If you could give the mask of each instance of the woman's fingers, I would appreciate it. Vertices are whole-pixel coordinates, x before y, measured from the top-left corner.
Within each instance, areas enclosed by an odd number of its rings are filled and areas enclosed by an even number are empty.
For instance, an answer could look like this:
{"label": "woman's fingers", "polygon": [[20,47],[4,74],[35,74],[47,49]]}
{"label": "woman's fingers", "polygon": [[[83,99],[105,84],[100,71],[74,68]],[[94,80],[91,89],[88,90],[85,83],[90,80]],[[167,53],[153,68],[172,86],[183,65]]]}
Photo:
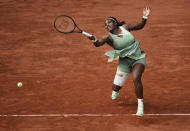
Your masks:
{"label": "woman's fingers", "polygon": [[148,16],[150,13],[150,8],[149,7],[145,7],[143,10],[143,14],[144,16]]}
{"label": "woman's fingers", "polygon": [[95,40],[97,38],[93,35],[91,37],[87,37],[91,40]]}

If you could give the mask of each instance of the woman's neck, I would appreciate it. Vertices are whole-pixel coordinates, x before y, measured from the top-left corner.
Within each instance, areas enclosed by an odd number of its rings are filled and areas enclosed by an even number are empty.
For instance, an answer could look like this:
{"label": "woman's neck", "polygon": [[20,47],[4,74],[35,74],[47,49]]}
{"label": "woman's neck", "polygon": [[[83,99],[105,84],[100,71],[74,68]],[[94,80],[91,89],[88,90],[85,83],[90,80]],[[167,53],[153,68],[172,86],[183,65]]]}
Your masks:
{"label": "woman's neck", "polygon": [[111,34],[116,34],[116,35],[120,33],[121,33],[121,31],[119,27],[118,26],[109,32],[113,33]]}

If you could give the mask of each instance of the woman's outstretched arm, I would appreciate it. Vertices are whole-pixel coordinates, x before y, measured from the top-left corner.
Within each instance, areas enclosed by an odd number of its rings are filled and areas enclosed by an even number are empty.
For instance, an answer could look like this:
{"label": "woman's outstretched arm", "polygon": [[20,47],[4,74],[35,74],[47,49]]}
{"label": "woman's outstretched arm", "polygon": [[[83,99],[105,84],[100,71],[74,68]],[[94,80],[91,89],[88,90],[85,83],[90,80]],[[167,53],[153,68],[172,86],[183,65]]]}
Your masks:
{"label": "woman's outstretched arm", "polygon": [[98,40],[95,36],[88,37],[91,41],[92,39],[93,44],[97,47],[104,45],[106,43],[110,43],[109,35],[105,35],[101,38],[103,39]]}
{"label": "woman's outstretched arm", "polygon": [[145,8],[144,10],[143,8],[143,17],[141,22],[136,24],[124,24],[123,27],[128,30],[130,31],[134,30],[138,30],[142,29],[145,25],[147,20],[150,13],[150,9],[149,8]]}

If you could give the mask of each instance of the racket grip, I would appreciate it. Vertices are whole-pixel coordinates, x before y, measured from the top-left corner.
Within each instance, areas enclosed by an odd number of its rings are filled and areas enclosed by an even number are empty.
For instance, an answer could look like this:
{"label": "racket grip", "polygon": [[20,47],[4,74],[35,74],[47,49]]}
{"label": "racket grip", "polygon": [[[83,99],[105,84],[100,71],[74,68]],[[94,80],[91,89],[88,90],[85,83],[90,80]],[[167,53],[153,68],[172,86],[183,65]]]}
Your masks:
{"label": "racket grip", "polygon": [[92,35],[86,32],[82,31],[82,34],[87,35],[85,36],[91,37]]}

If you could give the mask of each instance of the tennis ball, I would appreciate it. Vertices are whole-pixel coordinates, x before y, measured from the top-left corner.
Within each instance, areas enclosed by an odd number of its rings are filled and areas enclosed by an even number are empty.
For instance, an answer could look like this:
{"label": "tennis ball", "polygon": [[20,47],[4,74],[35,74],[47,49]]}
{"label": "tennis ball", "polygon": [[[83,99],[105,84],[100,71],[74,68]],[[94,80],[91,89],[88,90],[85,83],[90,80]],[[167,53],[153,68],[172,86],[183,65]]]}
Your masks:
{"label": "tennis ball", "polygon": [[17,85],[18,87],[22,87],[23,83],[22,85],[22,82],[18,82]]}

